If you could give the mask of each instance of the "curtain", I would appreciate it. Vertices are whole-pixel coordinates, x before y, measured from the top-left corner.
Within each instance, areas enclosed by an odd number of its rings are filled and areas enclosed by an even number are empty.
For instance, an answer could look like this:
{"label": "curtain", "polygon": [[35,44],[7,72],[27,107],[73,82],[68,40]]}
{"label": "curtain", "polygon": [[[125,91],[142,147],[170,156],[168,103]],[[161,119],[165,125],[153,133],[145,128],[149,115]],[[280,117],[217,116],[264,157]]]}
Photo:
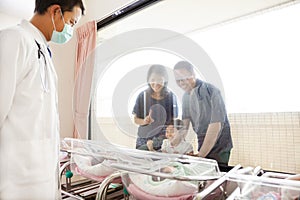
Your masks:
{"label": "curtain", "polygon": [[96,46],[96,40],[97,30],[96,21],[90,21],[76,29],[77,39],[76,51],[75,74],[75,85],[73,97],[73,108],[74,126],[75,124],[74,130],[73,137],[78,138],[87,139],[88,135],[88,120],[89,112],[91,87],[93,74],[94,64],[94,54],[92,53]]}

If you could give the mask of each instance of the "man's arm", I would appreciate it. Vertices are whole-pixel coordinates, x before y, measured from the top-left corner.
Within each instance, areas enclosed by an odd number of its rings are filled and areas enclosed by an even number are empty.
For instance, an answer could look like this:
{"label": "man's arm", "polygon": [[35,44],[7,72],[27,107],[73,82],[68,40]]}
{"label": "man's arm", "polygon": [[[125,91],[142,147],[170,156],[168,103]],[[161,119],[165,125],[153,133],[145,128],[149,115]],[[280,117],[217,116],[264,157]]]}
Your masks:
{"label": "man's arm", "polygon": [[217,123],[213,123],[209,124],[204,140],[200,150],[199,151],[197,155],[201,157],[206,157],[209,153],[215,144],[218,138],[221,128],[221,123],[219,122],[215,122]]}
{"label": "man's arm", "polygon": [[[0,50],[0,99],[1,97],[0,104],[0,129],[1,129],[6,118],[12,106],[13,100],[15,94],[15,90],[17,82],[17,67],[22,63],[19,58],[21,54],[20,51],[22,50],[20,46],[20,37],[12,31],[8,32],[9,31],[0,32],[0,45],[1,43]],[[21,61],[25,61],[22,58]]]}

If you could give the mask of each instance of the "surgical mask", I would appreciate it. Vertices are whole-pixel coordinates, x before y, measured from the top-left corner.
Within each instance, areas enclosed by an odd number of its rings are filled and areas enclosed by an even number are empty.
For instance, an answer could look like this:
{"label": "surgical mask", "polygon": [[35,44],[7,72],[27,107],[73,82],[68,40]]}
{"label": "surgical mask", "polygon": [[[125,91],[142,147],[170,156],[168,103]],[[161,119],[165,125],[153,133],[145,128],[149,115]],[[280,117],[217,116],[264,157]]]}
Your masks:
{"label": "surgical mask", "polygon": [[65,23],[62,13],[61,12],[61,16],[64,23],[64,27],[62,31],[60,32],[56,31],[56,29],[53,18],[52,16],[53,27],[54,25],[54,30],[52,34],[51,41],[55,43],[62,44],[66,43],[67,42],[72,38],[73,34],[73,27],[70,25]]}

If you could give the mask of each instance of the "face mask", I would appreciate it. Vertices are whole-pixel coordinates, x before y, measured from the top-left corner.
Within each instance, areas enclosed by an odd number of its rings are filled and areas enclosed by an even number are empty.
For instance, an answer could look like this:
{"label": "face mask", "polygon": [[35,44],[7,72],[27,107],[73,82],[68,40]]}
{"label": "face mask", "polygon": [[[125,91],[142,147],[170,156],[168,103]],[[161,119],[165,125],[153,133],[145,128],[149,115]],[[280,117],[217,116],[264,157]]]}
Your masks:
{"label": "face mask", "polygon": [[73,27],[70,25],[65,23],[62,13],[61,12],[62,19],[64,23],[64,27],[62,31],[61,32],[57,32],[56,29],[53,18],[52,16],[53,27],[54,25],[54,30],[52,34],[51,41],[55,43],[62,44],[66,43],[67,42],[72,38],[73,32]]}

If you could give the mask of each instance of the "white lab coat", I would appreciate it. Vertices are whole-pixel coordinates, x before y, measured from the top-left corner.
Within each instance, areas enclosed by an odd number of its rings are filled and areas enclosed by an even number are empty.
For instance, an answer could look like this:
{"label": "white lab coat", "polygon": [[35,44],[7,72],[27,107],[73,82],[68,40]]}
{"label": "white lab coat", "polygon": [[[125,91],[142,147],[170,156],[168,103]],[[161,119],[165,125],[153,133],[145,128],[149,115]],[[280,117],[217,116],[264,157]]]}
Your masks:
{"label": "white lab coat", "polygon": [[[57,102],[57,76],[47,48],[47,44],[46,40],[39,30],[27,21],[23,20],[19,26],[0,31],[0,200],[10,199],[35,200],[53,200],[59,198],[58,170],[59,166],[59,124]],[[45,56],[38,59],[38,47],[35,40],[41,45],[41,49]]]}

